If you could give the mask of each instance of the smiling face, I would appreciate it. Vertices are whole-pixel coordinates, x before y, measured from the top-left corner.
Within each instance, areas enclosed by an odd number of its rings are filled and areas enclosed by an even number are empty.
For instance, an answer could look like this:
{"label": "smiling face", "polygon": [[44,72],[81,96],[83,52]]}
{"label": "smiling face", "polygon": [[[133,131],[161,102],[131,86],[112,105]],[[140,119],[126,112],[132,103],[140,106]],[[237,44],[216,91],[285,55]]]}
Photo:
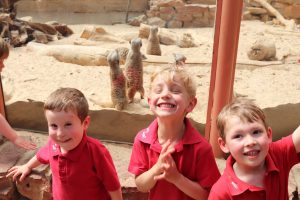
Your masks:
{"label": "smiling face", "polygon": [[151,110],[157,117],[161,118],[170,117],[174,117],[177,119],[183,119],[187,113],[191,112],[196,104],[197,101],[195,97],[191,97],[188,93],[186,88],[184,86],[183,80],[175,74],[172,78],[160,74],[155,77],[156,78],[152,81],[150,93],[150,97],[148,98],[148,102]]}
{"label": "smiling face", "polygon": [[77,114],[72,111],[53,111],[47,110],[46,109],[45,114],[48,124],[49,137],[56,143],[60,146],[62,154],[63,153],[65,153],[73,149],[78,146],[82,139],[83,135],[86,131],[90,121],[90,119],[88,115],[82,123],[81,121],[77,115]]}
{"label": "smiling face", "polygon": [[225,128],[224,126],[225,137],[225,141],[221,138],[219,138],[219,143],[221,148],[225,153],[229,153],[233,156],[236,161],[236,167],[246,170],[249,169],[258,169],[264,166],[264,161],[269,149],[269,145],[272,140],[272,132],[270,128],[266,129],[262,121],[261,120],[250,122],[243,120],[236,116],[231,116],[227,118]]}

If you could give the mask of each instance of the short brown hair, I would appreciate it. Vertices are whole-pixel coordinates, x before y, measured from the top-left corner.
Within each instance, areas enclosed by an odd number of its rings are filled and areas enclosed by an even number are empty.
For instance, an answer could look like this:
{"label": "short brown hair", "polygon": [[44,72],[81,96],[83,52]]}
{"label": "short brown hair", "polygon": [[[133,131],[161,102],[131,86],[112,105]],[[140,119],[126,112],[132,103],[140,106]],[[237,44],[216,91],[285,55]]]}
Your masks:
{"label": "short brown hair", "polygon": [[4,41],[2,37],[0,37],[0,59],[6,59],[9,55],[9,48],[8,44]]}
{"label": "short brown hair", "polygon": [[50,95],[47,99],[44,105],[44,110],[56,111],[60,112],[61,111],[72,111],[77,114],[81,121],[83,122],[88,115],[89,108],[88,103],[83,93],[77,89],[73,88],[59,88],[50,94]]}
{"label": "short brown hair", "polygon": [[179,78],[183,83],[186,90],[190,97],[196,97],[196,87],[195,82],[190,74],[184,69],[179,67],[173,66],[171,66],[155,72],[152,75],[150,81],[150,91],[152,88],[152,84],[155,78],[160,75],[167,79],[168,80],[174,80],[174,76],[179,77]]}
{"label": "short brown hair", "polygon": [[264,113],[262,109],[257,106],[253,101],[245,98],[236,98],[222,109],[217,118],[217,127],[220,133],[220,137],[225,140],[225,136],[226,136],[224,131],[228,118],[235,116],[239,117],[242,121],[247,122],[253,123],[254,122],[260,120],[262,121],[266,129],[267,129],[268,126],[266,122],[266,118]]}

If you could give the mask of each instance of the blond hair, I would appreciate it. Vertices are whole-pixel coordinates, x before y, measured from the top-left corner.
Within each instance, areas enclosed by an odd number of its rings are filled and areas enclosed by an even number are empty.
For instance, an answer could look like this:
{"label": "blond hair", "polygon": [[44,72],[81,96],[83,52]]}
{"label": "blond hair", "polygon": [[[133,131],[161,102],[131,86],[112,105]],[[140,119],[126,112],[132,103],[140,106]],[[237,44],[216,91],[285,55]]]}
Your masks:
{"label": "blond hair", "polygon": [[188,72],[182,68],[177,67],[175,66],[171,66],[155,72],[152,75],[150,79],[150,92],[152,88],[152,84],[156,77],[159,76],[163,77],[165,80],[170,81],[174,81],[175,77],[180,79],[182,82],[184,86],[184,87],[191,98],[196,96],[196,87],[195,82]]}
{"label": "blond hair", "polygon": [[239,117],[240,121],[252,123],[261,120],[266,130],[268,126],[266,122],[266,118],[264,113],[262,109],[257,106],[253,101],[245,98],[236,98],[222,109],[217,118],[217,127],[220,133],[220,138],[225,139],[226,134],[224,131],[226,124],[227,120],[231,117],[234,116]]}
{"label": "blond hair", "polygon": [[51,93],[49,97],[47,99],[44,105],[44,111],[48,110],[53,111],[58,111],[58,112],[62,111],[69,112],[67,111],[72,111],[77,114],[82,123],[88,115],[89,108],[88,103],[83,93],[80,91],[74,88],[60,88]]}
{"label": "blond hair", "polygon": [[6,59],[9,55],[9,48],[8,44],[4,41],[2,37],[0,37],[0,59]]}

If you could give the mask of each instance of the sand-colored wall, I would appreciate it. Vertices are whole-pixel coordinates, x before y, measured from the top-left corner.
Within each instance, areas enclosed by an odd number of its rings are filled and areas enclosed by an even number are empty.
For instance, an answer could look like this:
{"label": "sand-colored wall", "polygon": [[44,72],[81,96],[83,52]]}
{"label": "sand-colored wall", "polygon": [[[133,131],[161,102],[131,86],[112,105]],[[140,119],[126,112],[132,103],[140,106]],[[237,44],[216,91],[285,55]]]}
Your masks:
{"label": "sand-colored wall", "polygon": [[[157,0],[84,0],[86,1],[79,0],[22,0],[17,3],[17,8],[18,12],[45,13],[49,13],[70,14],[66,17],[71,17],[70,13],[91,15],[89,20],[96,23],[102,16],[96,15],[105,12],[126,12],[128,4],[130,1],[129,12],[145,12],[149,18],[153,17],[157,17],[163,20],[166,27],[170,28],[193,27],[212,27],[214,23],[215,12],[216,10],[215,0],[169,0],[167,1]],[[300,0],[269,0],[268,2],[283,15],[286,19],[294,19],[298,24],[300,21]],[[275,18],[268,11],[259,4],[253,1],[249,2],[245,1],[243,15],[243,19],[248,20],[258,20],[269,21]],[[73,19],[79,21],[76,17]],[[117,22],[121,20],[113,20]]]}
{"label": "sand-colored wall", "polygon": [[[128,0],[71,0],[38,0],[40,1],[32,0],[22,0],[17,3],[17,7],[18,11],[25,12],[23,11],[30,12],[63,12],[86,13],[94,13],[106,11],[110,12],[111,11],[127,11]],[[140,12],[144,11],[147,7],[147,0],[130,0],[131,2],[130,7],[130,11],[136,12]]]}

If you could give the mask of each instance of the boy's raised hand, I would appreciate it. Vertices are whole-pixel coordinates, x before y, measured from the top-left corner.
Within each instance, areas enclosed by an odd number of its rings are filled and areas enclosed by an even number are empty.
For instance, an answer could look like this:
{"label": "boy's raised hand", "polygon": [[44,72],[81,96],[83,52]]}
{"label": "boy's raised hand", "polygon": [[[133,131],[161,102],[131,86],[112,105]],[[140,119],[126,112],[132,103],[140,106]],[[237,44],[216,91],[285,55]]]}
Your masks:
{"label": "boy's raised hand", "polygon": [[32,143],[32,142],[22,138],[23,137],[17,136],[15,140],[12,142],[17,146],[28,150],[32,150],[36,149],[36,144]]}
{"label": "boy's raised hand", "polygon": [[160,154],[156,164],[155,163],[157,170],[156,169],[158,175],[159,173],[159,175],[163,173],[164,173],[164,168],[165,168],[164,166],[166,162],[166,160],[169,154],[170,155],[175,151],[174,147],[171,146],[171,142],[168,140],[163,146]]}
{"label": "boy's raised hand", "polygon": [[157,164],[159,167],[159,174],[155,176],[154,177],[155,180],[159,180],[164,179],[172,183],[178,178],[179,178],[180,174],[177,169],[176,165],[171,155],[175,150],[170,141],[168,140],[163,147],[160,155],[158,159]]}
{"label": "boy's raised hand", "polygon": [[25,164],[26,165],[16,166],[15,166],[9,169],[7,174],[6,177],[12,177],[13,179],[14,182],[20,174],[21,175],[19,179],[19,181],[23,181],[27,175],[31,172],[31,169]]}
{"label": "boy's raised hand", "polygon": [[178,172],[176,164],[173,159],[170,153],[165,157],[164,161],[165,161],[163,164],[163,173],[154,177],[155,180],[159,180],[164,179],[171,183],[175,183],[180,177],[180,173]]}

